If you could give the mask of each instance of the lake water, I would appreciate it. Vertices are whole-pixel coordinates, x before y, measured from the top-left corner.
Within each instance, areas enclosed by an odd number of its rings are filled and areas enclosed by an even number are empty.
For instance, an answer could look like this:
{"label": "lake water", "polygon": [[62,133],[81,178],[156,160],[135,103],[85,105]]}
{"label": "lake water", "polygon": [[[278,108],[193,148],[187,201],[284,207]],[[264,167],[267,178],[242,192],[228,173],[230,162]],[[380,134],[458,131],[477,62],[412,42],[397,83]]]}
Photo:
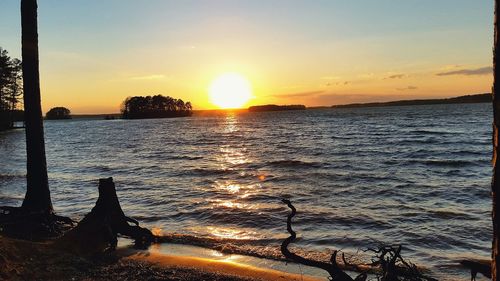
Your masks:
{"label": "lake water", "polygon": [[[469,280],[469,273],[457,266],[457,261],[464,258],[488,258],[491,244],[490,200],[491,156],[491,129],[492,117],[490,104],[467,104],[377,108],[331,109],[281,112],[235,113],[172,119],[128,120],[77,120],[45,122],[47,158],[53,203],[58,213],[78,218],[90,211],[97,198],[97,178],[113,176],[119,197],[126,213],[148,227],[158,227],[165,233],[179,233],[187,237],[216,237],[240,241],[242,249],[265,249],[277,253],[275,246],[286,236],[286,216],[288,211],[279,199],[290,198],[298,210],[294,225],[300,236],[299,246],[318,253],[328,248],[352,253],[373,245],[375,240],[403,244],[403,255],[418,265],[428,268],[436,277]],[[0,133],[0,205],[20,205],[25,191],[25,147],[23,129]]]}

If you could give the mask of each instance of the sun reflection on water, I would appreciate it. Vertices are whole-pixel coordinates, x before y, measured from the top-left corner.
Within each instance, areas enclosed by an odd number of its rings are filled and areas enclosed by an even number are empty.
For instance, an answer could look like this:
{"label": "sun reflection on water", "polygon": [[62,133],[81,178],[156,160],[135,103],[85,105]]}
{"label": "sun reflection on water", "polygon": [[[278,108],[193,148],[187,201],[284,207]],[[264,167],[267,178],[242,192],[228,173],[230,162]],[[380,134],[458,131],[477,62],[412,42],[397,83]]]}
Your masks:
{"label": "sun reflection on water", "polygon": [[226,115],[224,132],[227,133],[231,133],[237,131],[238,129],[236,115],[234,112],[228,112],[228,114]]}
{"label": "sun reflection on water", "polygon": [[234,194],[239,192],[241,188],[241,186],[237,184],[231,184],[226,186],[226,191],[227,189],[230,193]]}
{"label": "sun reflection on water", "polygon": [[212,186],[212,191],[223,196],[229,196],[228,200],[229,199],[244,199],[252,195],[259,194],[262,190],[263,186],[259,183],[255,183],[241,184],[235,183],[232,181],[216,181]]}
{"label": "sun reflection on water", "polygon": [[213,207],[219,207],[231,209],[253,209],[257,207],[254,205],[249,205],[251,204],[237,202],[233,200],[225,200],[217,199],[211,201]]}
{"label": "sun reflection on water", "polygon": [[244,153],[245,149],[237,147],[227,145],[220,148],[221,155],[216,159],[221,162],[223,162],[221,164],[227,168],[227,164],[234,165],[239,165],[244,164],[249,162],[249,160]]}
{"label": "sun reflection on water", "polygon": [[252,231],[245,231],[245,230],[226,227],[221,227],[209,226],[211,227],[207,227],[208,232],[212,235],[218,238],[229,239],[247,240],[253,239],[257,237],[257,233]]}

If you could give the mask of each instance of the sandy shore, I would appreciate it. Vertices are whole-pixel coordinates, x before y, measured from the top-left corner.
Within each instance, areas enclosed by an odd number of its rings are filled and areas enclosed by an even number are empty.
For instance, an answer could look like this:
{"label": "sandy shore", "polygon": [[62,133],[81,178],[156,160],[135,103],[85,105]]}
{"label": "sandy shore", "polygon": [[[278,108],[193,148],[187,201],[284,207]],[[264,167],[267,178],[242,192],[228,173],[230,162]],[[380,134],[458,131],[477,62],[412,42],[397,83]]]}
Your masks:
{"label": "sandy shore", "polygon": [[289,273],[276,270],[257,267],[232,261],[188,256],[170,255],[152,251],[138,251],[127,248],[120,249],[112,255],[102,258],[87,259],[69,254],[55,248],[49,243],[36,243],[13,239],[0,236],[0,280],[113,280],[223,280],[234,281],[265,280],[316,281],[323,280],[309,276]]}
{"label": "sandy shore", "polygon": [[318,281],[322,280],[310,276],[294,274],[271,269],[258,268],[250,265],[229,261],[224,261],[205,258],[182,256],[167,255],[158,253],[144,252],[137,252],[125,257],[124,259],[141,262],[147,262],[155,266],[163,268],[179,267],[184,268],[192,268],[206,272],[236,276],[253,280],[264,280],[268,281],[277,280],[302,281]]}

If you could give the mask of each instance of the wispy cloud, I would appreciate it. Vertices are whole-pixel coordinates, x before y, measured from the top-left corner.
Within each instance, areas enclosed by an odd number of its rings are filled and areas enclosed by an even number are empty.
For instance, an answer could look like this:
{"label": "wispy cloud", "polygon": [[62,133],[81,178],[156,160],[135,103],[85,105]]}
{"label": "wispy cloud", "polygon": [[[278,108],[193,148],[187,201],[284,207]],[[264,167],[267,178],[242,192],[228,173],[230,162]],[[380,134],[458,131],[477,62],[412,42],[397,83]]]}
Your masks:
{"label": "wispy cloud", "polygon": [[130,77],[131,80],[158,80],[166,78],[166,76],[161,74],[151,74],[153,75],[139,76]]}
{"label": "wispy cloud", "polygon": [[449,65],[446,65],[440,68],[440,71],[450,71],[456,69],[463,68],[464,66],[465,65],[457,64],[453,64]]}
{"label": "wispy cloud", "polygon": [[402,74],[395,74],[384,78],[384,80],[389,79],[401,79],[406,77],[408,75]]}
{"label": "wispy cloud", "polygon": [[406,86],[408,87],[400,88],[396,88],[396,90],[401,91],[412,90],[416,90],[419,88],[415,86]]}
{"label": "wispy cloud", "polygon": [[487,66],[489,67],[483,67],[475,69],[463,69],[450,71],[437,73],[436,75],[439,76],[460,75],[472,76],[475,75],[488,75],[492,73],[493,69],[491,66]]}
{"label": "wispy cloud", "polygon": [[331,86],[346,86],[350,84],[352,82],[348,81],[343,81],[339,82],[335,82],[337,83],[329,82],[324,85],[328,87]]}
{"label": "wispy cloud", "polygon": [[278,94],[272,95],[275,97],[282,98],[287,97],[291,98],[296,97],[309,97],[318,95],[324,93],[324,91],[309,91],[305,92],[292,93],[282,94]]}
{"label": "wispy cloud", "polygon": [[342,78],[338,76],[324,76],[319,79],[326,80],[338,80]]}

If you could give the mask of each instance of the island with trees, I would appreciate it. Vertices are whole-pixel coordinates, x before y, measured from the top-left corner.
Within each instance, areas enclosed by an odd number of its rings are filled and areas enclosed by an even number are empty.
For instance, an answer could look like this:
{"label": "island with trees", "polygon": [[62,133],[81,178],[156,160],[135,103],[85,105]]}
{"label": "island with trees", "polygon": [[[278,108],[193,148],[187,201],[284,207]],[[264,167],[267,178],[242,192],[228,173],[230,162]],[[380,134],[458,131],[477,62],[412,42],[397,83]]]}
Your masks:
{"label": "island with trees", "polygon": [[121,110],[123,119],[135,119],[158,118],[184,117],[191,116],[193,110],[190,102],[185,102],[181,99],[176,99],[169,96],[157,95],[152,96],[139,96],[129,97],[123,102]]}
{"label": "island with trees", "polygon": [[247,111],[253,112],[272,111],[280,111],[299,110],[305,110],[307,106],[303,105],[281,105],[270,104],[266,105],[250,106]]}
{"label": "island with trees", "polygon": [[55,108],[51,108],[46,114],[45,118],[48,120],[55,120],[72,119],[71,112],[68,108],[62,107],[53,107]]}
{"label": "island with trees", "polygon": [[23,111],[18,109],[19,102],[23,93],[21,64],[20,60],[9,56],[8,52],[0,47],[0,131],[13,128],[15,121],[21,121],[23,117]]}

